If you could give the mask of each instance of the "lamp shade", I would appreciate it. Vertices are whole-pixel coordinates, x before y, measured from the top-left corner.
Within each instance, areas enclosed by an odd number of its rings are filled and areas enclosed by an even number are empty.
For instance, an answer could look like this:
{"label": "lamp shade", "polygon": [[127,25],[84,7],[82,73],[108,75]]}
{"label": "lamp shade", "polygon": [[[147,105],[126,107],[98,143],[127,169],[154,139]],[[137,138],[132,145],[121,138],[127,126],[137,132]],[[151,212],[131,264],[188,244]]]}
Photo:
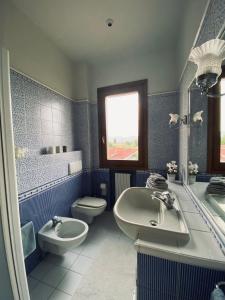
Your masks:
{"label": "lamp shade", "polygon": [[189,57],[189,61],[191,61],[198,65],[196,76],[197,77],[204,74],[211,73],[217,74],[217,78],[221,73],[222,72],[221,65],[224,58],[225,60],[225,41],[220,39],[213,39],[208,41],[200,46],[192,49]]}

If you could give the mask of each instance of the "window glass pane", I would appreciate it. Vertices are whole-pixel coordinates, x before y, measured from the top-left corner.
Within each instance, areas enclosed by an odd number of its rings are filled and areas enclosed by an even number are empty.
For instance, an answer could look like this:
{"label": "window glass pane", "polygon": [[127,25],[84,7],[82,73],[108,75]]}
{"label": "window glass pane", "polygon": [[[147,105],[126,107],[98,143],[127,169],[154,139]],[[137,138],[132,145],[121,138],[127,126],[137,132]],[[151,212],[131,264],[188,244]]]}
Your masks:
{"label": "window glass pane", "polygon": [[[223,96],[222,98],[221,96],[220,113],[220,117],[221,115],[220,122],[220,133],[221,137],[220,154],[220,162],[225,162],[225,96]],[[222,94],[225,93],[225,79],[222,79],[221,82],[221,92]]]}
{"label": "window glass pane", "polygon": [[107,149],[107,160],[131,160],[138,161],[138,127],[139,105],[139,97],[138,92],[133,92],[131,93],[114,95],[105,97],[106,121],[106,127]]}

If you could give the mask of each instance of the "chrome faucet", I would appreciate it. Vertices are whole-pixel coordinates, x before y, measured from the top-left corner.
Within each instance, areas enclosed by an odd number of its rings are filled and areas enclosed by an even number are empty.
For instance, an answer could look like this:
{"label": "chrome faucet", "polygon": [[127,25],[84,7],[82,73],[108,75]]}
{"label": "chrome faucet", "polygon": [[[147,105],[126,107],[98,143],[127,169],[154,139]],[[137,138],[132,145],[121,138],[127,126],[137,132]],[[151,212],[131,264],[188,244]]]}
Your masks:
{"label": "chrome faucet", "polygon": [[169,210],[174,208],[174,207],[173,203],[174,205],[175,198],[167,191],[162,192],[156,191],[154,191],[153,194],[153,198],[157,199],[163,202],[164,204],[167,208]]}
{"label": "chrome faucet", "polygon": [[58,224],[61,223],[62,225],[62,220],[60,220],[60,218],[58,216],[54,216],[52,219],[52,227],[54,227]]}

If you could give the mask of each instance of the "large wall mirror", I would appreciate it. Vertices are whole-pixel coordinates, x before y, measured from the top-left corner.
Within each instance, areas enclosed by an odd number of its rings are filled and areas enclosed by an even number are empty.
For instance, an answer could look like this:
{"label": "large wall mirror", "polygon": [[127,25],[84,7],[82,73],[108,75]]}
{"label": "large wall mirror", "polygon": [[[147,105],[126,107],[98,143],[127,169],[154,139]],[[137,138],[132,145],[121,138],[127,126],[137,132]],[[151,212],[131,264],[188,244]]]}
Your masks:
{"label": "large wall mirror", "polygon": [[[189,187],[215,222],[225,236],[225,96],[215,96],[214,98],[201,95],[200,90],[193,81],[189,89],[189,107],[190,125],[189,148],[189,166],[188,170],[189,176]],[[223,66],[223,71],[221,76],[218,81],[217,85],[210,90],[210,94],[218,95],[219,94],[225,93],[225,66]],[[196,163],[198,166],[198,173],[195,177],[196,169]],[[225,34],[223,34],[221,38],[225,39]]]}

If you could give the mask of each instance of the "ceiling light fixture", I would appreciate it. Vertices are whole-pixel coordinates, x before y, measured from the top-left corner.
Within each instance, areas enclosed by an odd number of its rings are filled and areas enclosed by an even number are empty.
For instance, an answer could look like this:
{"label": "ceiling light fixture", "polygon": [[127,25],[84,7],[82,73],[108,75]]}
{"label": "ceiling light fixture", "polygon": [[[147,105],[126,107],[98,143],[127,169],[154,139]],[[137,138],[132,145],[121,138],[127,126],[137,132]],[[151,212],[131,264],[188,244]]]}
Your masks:
{"label": "ceiling light fixture", "polygon": [[114,22],[114,20],[110,18],[109,17],[106,21],[107,28],[108,27],[112,27],[112,26]]}
{"label": "ceiling light fixture", "polygon": [[213,39],[208,41],[200,46],[192,49],[189,57],[189,61],[194,62],[198,66],[196,74],[196,84],[201,90],[201,94],[210,97],[218,97],[218,95],[213,95],[208,93],[208,90],[216,84],[220,75],[222,71],[221,66],[222,62],[225,58],[225,41],[220,39]]}

